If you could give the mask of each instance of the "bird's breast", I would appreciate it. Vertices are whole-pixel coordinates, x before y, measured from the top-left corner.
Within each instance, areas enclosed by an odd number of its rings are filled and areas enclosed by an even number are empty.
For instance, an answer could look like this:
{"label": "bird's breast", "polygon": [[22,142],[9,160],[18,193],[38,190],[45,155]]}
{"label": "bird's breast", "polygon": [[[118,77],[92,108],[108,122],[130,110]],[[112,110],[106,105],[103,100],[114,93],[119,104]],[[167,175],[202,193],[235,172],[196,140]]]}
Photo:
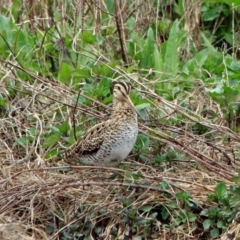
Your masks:
{"label": "bird's breast", "polygon": [[119,135],[117,140],[115,142],[112,147],[111,155],[114,158],[124,160],[122,159],[126,158],[133,148],[135,144],[138,132],[138,128],[137,130],[136,126],[129,126],[125,129],[118,132]]}

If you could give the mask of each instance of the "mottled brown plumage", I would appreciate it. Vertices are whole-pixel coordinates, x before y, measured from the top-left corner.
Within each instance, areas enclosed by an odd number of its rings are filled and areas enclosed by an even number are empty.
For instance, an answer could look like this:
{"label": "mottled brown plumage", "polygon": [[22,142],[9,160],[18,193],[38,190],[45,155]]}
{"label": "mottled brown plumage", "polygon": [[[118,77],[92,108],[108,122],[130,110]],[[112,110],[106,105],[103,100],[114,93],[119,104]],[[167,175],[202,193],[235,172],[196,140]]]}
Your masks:
{"label": "mottled brown plumage", "polygon": [[124,82],[118,81],[113,84],[113,108],[111,116],[108,120],[97,124],[88,130],[84,135],[81,140],[74,144],[73,146],[67,154],[68,158],[82,162],[89,165],[112,166],[116,165],[124,159],[129,154],[133,147],[135,143],[138,132],[137,112],[129,96],[130,87]]}

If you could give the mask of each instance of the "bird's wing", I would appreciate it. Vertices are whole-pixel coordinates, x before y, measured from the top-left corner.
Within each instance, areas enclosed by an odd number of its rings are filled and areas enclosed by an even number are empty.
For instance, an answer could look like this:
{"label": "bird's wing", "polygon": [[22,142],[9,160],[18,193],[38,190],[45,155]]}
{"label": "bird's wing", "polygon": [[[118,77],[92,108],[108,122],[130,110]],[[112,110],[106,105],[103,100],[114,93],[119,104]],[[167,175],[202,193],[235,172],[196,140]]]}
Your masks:
{"label": "bird's wing", "polygon": [[109,120],[97,124],[95,125],[91,128],[85,133],[80,141],[79,141],[72,147],[71,152],[73,154],[81,155],[85,155],[93,153],[98,151],[100,148],[104,140],[106,131],[109,125]]}

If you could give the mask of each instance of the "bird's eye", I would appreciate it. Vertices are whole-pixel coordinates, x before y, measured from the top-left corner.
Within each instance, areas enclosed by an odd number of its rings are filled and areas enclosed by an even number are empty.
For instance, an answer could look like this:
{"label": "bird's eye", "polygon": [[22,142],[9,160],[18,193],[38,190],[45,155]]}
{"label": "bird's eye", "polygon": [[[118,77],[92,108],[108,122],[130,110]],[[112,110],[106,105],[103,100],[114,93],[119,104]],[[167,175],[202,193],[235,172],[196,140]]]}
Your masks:
{"label": "bird's eye", "polygon": [[119,91],[121,89],[119,85],[118,88]]}

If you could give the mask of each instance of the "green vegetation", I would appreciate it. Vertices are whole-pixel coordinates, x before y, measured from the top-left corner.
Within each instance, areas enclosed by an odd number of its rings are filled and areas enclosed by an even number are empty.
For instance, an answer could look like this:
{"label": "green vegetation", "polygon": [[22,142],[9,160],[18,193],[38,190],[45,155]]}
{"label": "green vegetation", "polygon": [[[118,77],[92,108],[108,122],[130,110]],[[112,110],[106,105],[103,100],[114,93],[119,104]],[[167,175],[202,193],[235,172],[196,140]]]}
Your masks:
{"label": "green vegetation", "polygon": [[[3,237],[11,239],[11,225],[25,239],[32,237],[36,239],[180,239],[223,239],[228,234],[237,237],[237,223],[232,223],[240,210],[240,178],[238,174],[239,163],[240,99],[240,8],[239,1],[181,1],[121,1],[103,0],[99,1],[51,0],[41,1],[3,0],[0,7],[0,166],[0,184],[2,191],[0,199],[0,234],[4,233]],[[90,126],[110,116],[112,97],[110,91],[111,82],[119,77],[132,85],[131,98],[139,113],[139,135],[131,156],[117,168],[100,168],[88,166],[74,166],[70,169],[64,155],[65,150],[81,137]]]}

